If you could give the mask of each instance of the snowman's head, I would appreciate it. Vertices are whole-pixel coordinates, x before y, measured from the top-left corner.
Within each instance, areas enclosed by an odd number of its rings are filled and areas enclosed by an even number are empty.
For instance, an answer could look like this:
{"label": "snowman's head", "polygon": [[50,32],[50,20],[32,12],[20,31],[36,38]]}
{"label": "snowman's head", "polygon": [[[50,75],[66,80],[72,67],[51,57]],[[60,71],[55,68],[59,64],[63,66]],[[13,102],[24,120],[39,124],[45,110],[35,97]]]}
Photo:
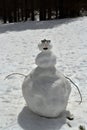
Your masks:
{"label": "snowman's head", "polygon": [[38,46],[40,51],[48,51],[52,48],[51,41],[49,40],[44,39],[43,41],[42,39],[40,44],[38,44]]}

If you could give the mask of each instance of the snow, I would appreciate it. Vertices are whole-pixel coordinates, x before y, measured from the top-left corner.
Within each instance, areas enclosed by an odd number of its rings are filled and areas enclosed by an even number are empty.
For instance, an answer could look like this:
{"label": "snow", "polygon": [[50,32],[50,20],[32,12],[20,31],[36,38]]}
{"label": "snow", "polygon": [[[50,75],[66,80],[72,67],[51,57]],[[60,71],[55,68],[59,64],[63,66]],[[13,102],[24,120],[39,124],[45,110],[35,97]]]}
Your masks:
{"label": "snow", "polygon": [[[80,125],[87,127],[87,72],[87,17],[79,17],[81,18],[71,19],[55,20],[51,21],[47,21],[37,22],[39,21],[20,23],[14,24],[0,25],[0,129],[3,130],[35,130],[33,129],[40,130],[67,130],[71,129],[73,130],[77,130]],[[74,115],[74,120],[68,122],[70,123],[72,127],[71,128],[66,124],[65,119],[66,118],[62,117],[54,119],[47,119],[38,116],[29,111],[27,107],[24,105],[26,105],[23,97],[22,94],[21,86],[24,79],[24,77],[22,76],[15,75],[6,80],[4,80],[5,76],[6,76],[11,73],[16,72],[22,73],[27,75],[36,66],[35,63],[35,58],[39,52],[37,48],[38,43],[44,39],[50,39],[53,46],[53,50],[57,57],[57,63],[56,68],[57,66],[58,70],[64,74],[69,77],[78,85],[83,97],[83,102],[79,106],[78,102],[80,99],[78,92],[74,86],[72,84],[72,90],[68,104],[68,105],[67,109],[71,111]]]}

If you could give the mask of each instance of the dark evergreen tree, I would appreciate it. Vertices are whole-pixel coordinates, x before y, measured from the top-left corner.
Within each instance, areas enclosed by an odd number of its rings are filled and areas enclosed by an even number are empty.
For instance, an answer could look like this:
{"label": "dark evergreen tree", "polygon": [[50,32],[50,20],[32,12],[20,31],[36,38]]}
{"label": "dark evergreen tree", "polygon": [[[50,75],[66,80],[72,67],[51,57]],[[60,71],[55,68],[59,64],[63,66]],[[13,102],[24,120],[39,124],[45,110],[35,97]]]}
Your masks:
{"label": "dark evergreen tree", "polygon": [[83,8],[85,9],[83,10],[87,10],[87,0],[71,0],[73,1],[69,0],[42,0],[44,1],[38,0],[0,0],[0,19],[3,19],[4,23],[8,22],[6,21],[10,22],[27,21],[29,17],[31,20],[35,20],[35,12],[37,11],[39,12],[39,16],[40,20],[44,20],[49,19],[49,20],[54,18],[58,19],[56,18],[63,18],[74,17],[78,17],[80,13],[79,13],[82,7]]}

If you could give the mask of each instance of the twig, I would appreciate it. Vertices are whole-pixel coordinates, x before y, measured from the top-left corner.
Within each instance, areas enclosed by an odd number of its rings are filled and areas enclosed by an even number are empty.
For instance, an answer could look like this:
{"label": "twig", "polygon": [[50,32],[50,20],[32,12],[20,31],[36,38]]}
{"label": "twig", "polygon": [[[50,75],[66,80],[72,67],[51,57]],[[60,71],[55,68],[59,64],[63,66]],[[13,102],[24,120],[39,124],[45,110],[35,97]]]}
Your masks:
{"label": "twig", "polygon": [[70,123],[71,122],[66,122],[66,124],[70,127],[72,127]]}
{"label": "twig", "polygon": [[28,77],[26,75],[19,73],[13,73],[8,75],[7,75],[4,80],[5,80],[11,76],[14,75],[21,75],[25,77]]}
{"label": "twig", "polygon": [[82,95],[79,89],[79,88],[69,77],[65,76],[66,79],[70,80],[70,81],[77,89],[79,93],[81,101],[78,103],[81,104],[82,102]]}

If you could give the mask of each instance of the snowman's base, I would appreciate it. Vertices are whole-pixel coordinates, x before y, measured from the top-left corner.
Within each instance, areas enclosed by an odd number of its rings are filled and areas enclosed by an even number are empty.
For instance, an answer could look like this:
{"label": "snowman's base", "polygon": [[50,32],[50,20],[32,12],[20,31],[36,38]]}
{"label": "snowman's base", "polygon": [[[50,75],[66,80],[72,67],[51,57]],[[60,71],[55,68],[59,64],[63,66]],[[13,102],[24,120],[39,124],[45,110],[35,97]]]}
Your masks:
{"label": "snowman's base", "polygon": [[51,117],[53,116],[45,116],[37,114],[39,116],[43,118],[51,119],[55,119],[59,117],[59,115],[55,116]]}
{"label": "snowman's base", "polygon": [[50,116],[42,115],[38,113],[34,112],[33,111],[29,109],[31,112],[40,117],[48,119],[54,119],[58,118],[63,117],[69,120],[74,120],[74,118],[73,114],[70,113],[70,111],[65,110],[58,115],[54,116]]}
{"label": "snowman's base", "polygon": [[54,118],[58,117],[61,113],[62,112],[66,110],[66,108],[69,96],[71,89],[71,87],[69,83],[66,79],[55,67],[51,67],[46,69],[38,67],[34,69],[25,79],[22,86],[23,95],[28,106],[30,110],[39,115],[45,117],[50,118]]}
{"label": "snowman's base", "polygon": [[[38,115],[39,116],[43,118],[51,119],[55,119],[61,117],[61,114],[55,117],[49,117]],[[74,117],[71,113],[70,115],[66,115],[65,118],[69,120],[74,120]]]}

